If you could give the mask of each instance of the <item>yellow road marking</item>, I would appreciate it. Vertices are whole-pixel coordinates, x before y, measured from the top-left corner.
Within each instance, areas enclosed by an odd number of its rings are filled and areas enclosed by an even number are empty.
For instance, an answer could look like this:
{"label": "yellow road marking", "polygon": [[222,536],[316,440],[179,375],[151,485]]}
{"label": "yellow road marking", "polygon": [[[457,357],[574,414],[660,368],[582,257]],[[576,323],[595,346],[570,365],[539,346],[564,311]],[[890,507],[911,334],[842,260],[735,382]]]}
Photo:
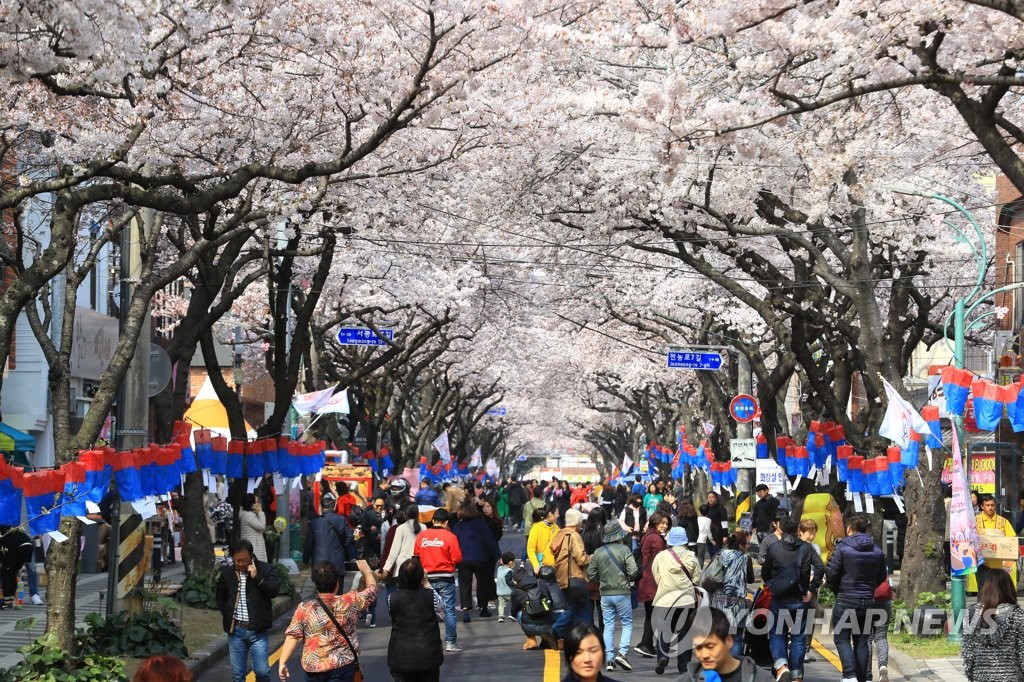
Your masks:
{"label": "yellow road marking", "polygon": [[816,639],[812,637],[811,644],[813,648],[838,670],[842,671],[842,665],[840,659],[833,652],[828,649]]}
{"label": "yellow road marking", "polygon": [[559,682],[560,676],[560,653],[552,649],[544,649],[544,673],[543,682]]}
{"label": "yellow road marking", "polygon": [[[281,648],[279,648],[270,655],[269,660],[269,665],[272,670],[279,658],[280,658]],[[255,682],[256,678],[254,672],[250,671],[246,677],[246,682]]]}

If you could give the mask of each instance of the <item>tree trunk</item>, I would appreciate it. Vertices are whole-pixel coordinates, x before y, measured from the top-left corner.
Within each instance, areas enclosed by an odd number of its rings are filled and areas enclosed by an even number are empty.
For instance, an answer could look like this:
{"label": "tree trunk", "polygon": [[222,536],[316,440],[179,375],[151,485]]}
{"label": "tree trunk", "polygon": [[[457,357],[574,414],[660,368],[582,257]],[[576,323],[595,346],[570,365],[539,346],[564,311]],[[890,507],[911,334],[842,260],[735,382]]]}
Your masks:
{"label": "tree trunk", "polygon": [[945,537],[945,510],[941,487],[941,472],[943,461],[941,453],[933,453],[933,458],[938,457],[929,471],[925,461],[921,462],[919,469],[924,486],[917,481],[917,475],[911,471],[907,471],[907,483],[905,491],[905,500],[908,516],[908,526],[901,568],[901,583],[899,587],[899,594],[910,608],[916,607],[918,593],[924,592],[943,593],[946,589],[946,574],[944,569],[943,544]]}
{"label": "tree trunk", "polygon": [[182,523],[186,541],[182,543],[182,560],[187,576],[201,576],[211,573],[214,569],[213,539],[210,534],[206,516],[206,489],[204,485],[202,470],[187,474],[185,481],[185,493],[182,499]]}
{"label": "tree trunk", "polygon": [[[45,566],[47,578],[47,615],[46,632],[57,635],[59,648],[68,652],[74,651],[74,636],[76,616],[75,606],[77,583],[77,574],[81,533],[81,522],[73,517],[62,517],[59,529],[68,539],[62,542],[51,541],[46,557]],[[115,538],[111,537],[110,542],[116,542]],[[106,595],[109,600],[114,595]]]}

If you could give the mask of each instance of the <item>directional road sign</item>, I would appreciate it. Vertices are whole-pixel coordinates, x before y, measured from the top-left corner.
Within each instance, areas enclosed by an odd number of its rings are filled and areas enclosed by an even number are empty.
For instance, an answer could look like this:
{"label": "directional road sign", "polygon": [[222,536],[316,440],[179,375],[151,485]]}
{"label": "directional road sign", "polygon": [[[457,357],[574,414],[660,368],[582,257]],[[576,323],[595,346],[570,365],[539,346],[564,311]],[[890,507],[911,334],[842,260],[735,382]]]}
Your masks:
{"label": "directional road sign", "polygon": [[506,407],[499,406],[491,408],[487,411],[487,415],[497,417],[502,417],[507,416],[508,411]]}
{"label": "directional road sign", "polygon": [[674,368],[700,370],[720,370],[724,361],[721,352],[680,349],[669,351],[667,355],[667,368]]}
{"label": "directional road sign", "polygon": [[757,415],[758,405],[756,400],[753,396],[745,394],[740,394],[733,398],[730,404],[730,413],[735,420],[741,423],[747,423],[754,420]]}
{"label": "directional road sign", "polygon": [[393,341],[394,333],[392,329],[379,329],[379,336],[372,330],[366,327],[343,327],[339,329],[337,337],[339,344],[344,345],[369,346],[384,346]]}

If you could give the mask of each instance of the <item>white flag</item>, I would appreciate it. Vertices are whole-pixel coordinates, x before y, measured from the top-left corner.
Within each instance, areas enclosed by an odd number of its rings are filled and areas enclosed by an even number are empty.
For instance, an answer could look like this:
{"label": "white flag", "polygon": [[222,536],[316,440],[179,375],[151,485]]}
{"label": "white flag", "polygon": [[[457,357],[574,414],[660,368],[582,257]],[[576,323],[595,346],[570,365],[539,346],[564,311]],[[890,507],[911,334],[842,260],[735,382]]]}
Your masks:
{"label": "white flag", "polygon": [[334,386],[325,389],[303,394],[297,394],[292,399],[292,405],[299,414],[303,415],[315,412],[330,399],[336,387]]}
{"label": "white flag", "polygon": [[493,478],[497,478],[499,474],[499,468],[496,462],[493,458],[489,458],[486,463],[485,468],[486,473]]}
{"label": "white flag", "polygon": [[433,447],[437,450],[440,455],[441,459],[444,464],[448,464],[451,460],[449,439],[446,429],[433,443]]}
{"label": "white flag", "polygon": [[621,470],[621,475],[628,475],[633,467],[634,463],[628,455],[625,455],[622,463]]}
{"label": "white flag", "polygon": [[886,391],[888,400],[888,406],[879,430],[879,435],[889,439],[903,448],[909,447],[911,430],[923,434],[929,434],[930,430],[928,425],[918,412],[883,378],[882,381]]}
{"label": "white flag", "polygon": [[350,414],[350,408],[348,398],[347,389],[337,393],[332,396],[318,408],[314,410],[317,414],[337,413]]}
{"label": "white flag", "polygon": [[469,466],[473,468],[478,468],[482,466],[482,455],[481,448],[477,448],[472,455],[470,461]]}

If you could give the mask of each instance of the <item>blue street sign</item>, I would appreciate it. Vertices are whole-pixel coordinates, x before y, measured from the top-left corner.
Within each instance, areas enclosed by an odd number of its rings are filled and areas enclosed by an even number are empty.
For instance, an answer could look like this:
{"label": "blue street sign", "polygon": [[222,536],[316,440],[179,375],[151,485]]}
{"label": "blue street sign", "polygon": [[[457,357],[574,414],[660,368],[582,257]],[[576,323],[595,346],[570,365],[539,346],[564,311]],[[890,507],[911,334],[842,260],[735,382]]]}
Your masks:
{"label": "blue street sign", "polygon": [[337,337],[339,344],[344,345],[369,346],[386,346],[388,342],[393,342],[394,333],[392,329],[379,329],[380,337],[370,329],[365,327],[341,327],[338,332]]}
{"label": "blue street sign", "polygon": [[486,414],[490,416],[501,417],[507,416],[508,410],[504,407],[499,406],[489,409]]}
{"label": "blue street sign", "polygon": [[723,356],[718,352],[681,350],[679,351],[669,351],[667,355],[667,368],[675,368],[699,370],[717,370],[721,369],[723,362]]}

